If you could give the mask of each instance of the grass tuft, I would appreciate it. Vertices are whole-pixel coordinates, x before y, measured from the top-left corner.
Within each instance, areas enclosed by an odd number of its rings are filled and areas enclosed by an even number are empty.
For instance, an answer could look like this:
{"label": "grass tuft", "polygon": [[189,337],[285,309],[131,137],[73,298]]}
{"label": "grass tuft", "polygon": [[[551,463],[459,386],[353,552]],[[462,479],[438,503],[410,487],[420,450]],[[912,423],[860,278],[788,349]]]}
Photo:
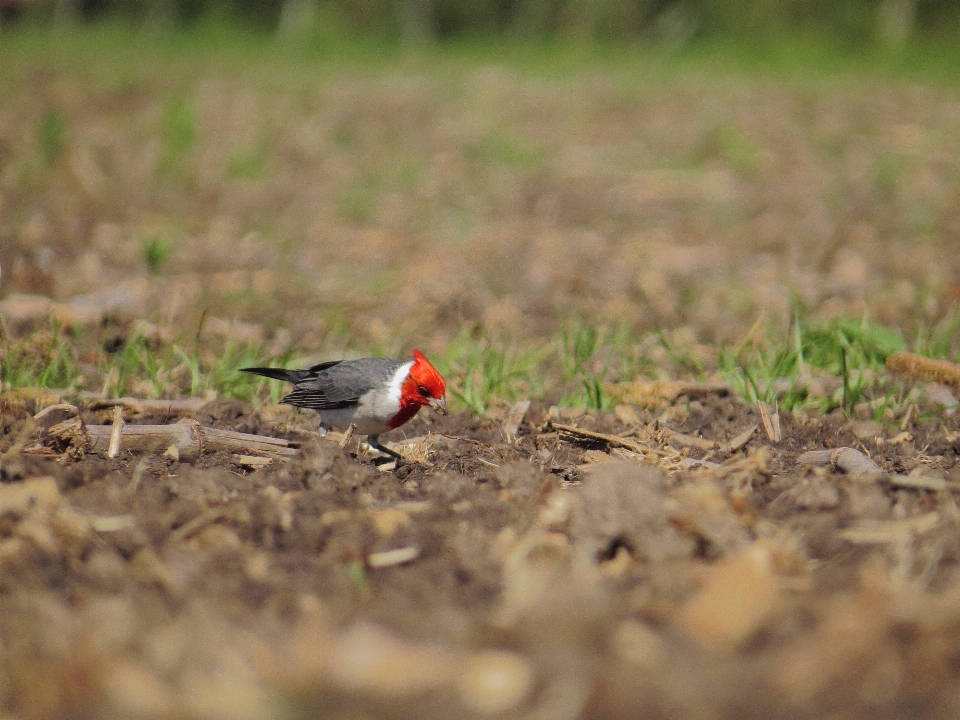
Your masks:
{"label": "grass tuft", "polygon": [[155,236],[143,239],[142,246],[144,259],[151,274],[157,274],[165,263],[171,253],[173,248],[173,244],[170,240]]}
{"label": "grass tuft", "polygon": [[42,156],[47,166],[52,166],[60,156],[65,146],[67,131],[66,121],[60,110],[52,109],[44,112],[40,119],[38,130],[38,136]]}
{"label": "grass tuft", "polygon": [[34,387],[64,389],[71,389],[81,384],[83,377],[78,361],[78,354],[71,340],[57,323],[50,321],[21,340],[13,342],[5,332],[0,345],[0,383],[4,389],[30,388]]}
{"label": "grass tuft", "polygon": [[462,333],[452,343],[440,365],[441,371],[448,380],[448,391],[474,414],[481,415],[498,399],[510,402],[539,395],[543,391],[542,375],[537,368],[549,351],[543,348],[535,349],[521,349],[514,340],[488,337],[475,338],[469,333]]}

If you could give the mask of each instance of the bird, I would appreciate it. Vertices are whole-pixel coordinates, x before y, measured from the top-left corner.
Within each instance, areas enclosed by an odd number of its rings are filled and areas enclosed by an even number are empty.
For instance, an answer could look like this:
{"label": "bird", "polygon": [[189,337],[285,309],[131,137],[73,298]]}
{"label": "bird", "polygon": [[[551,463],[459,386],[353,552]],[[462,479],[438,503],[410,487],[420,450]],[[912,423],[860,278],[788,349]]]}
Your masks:
{"label": "bird", "polygon": [[281,399],[281,403],[314,410],[320,414],[320,430],[324,435],[330,427],[346,429],[354,424],[356,434],[367,435],[367,444],[380,452],[401,459],[399,454],[383,446],[378,439],[380,434],[399,427],[413,418],[422,407],[429,407],[440,414],[447,414],[446,385],[443,377],[422,353],[415,348],[412,360],[403,361],[386,358],[367,358],[326,362],[298,370],[268,367],[247,367],[240,371],[293,383],[292,391]]}

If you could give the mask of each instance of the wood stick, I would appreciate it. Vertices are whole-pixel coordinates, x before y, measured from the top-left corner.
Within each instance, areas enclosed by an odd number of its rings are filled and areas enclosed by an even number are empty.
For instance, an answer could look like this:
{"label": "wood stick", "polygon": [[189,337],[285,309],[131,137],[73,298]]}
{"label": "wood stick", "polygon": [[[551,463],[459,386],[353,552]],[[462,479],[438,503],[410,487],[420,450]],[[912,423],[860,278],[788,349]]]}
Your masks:
{"label": "wood stick", "polygon": [[572,426],[551,423],[551,427],[555,428],[560,433],[575,438],[590,440],[612,446],[619,447],[641,454],[645,452],[651,452],[660,455],[671,455],[667,452],[656,448],[645,446],[641,446],[627,439],[612,435],[590,431]]}
{"label": "wood stick", "polygon": [[[236,432],[201,426],[197,423],[184,421],[167,425],[123,425],[120,435],[124,448],[133,452],[162,453],[173,445],[182,461],[193,461],[204,451],[226,450],[234,453],[253,454],[277,458],[286,458],[297,454],[296,443],[282,439]],[[50,427],[50,438],[65,441],[86,451],[107,452],[115,426],[93,425],[80,426],[73,421]]]}
{"label": "wood stick", "polygon": [[835,450],[831,456],[831,463],[837,468],[850,475],[866,475],[883,474],[884,472],[879,466],[860,451],[853,448],[844,447]]}
{"label": "wood stick", "polygon": [[744,447],[758,430],[758,425],[754,425],[741,433],[732,440],[720,446],[720,451],[732,453],[737,451]]}
{"label": "wood stick", "polygon": [[801,465],[818,466],[825,466],[830,464],[830,460],[833,450],[828,449],[826,450],[817,450],[805,452],[798,456],[797,460]]}
{"label": "wood stick", "polygon": [[38,412],[33,416],[33,420],[38,420],[56,411],[62,411],[69,412],[76,416],[78,415],[78,410],[75,406],[68,403],[60,403],[48,406]]}
{"label": "wood stick", "polygon": [[713,450],[717,448],[717,444],[711,440],[674,431],[664,427],[661,431],[661,436],[664,441],[677,448],[689,448],[707,451]]}
{"label": "wood stick", "polygon": [[960,387],[960,366],[950,362],[932,360],[912,353],[902,352],[895,352],[889,356],[886,362],[886,369],[891,372],[904,375],[910,378],[929,380],[956,387]]}
{"label": "wood stick", "polygon": [[884,470],[858,450],[848,447],[842,447],[837,449],[829,450],[810,451],[802,454],[798,457],[798,462],[807,465],[820,466],[831,465],[841,471],[850,475],[866,475],[883,474]]}
{"label": "wood stick", "polygon": [[725,453],[732,453],[738,451],[751,439],[758,429],[758,425],[753,425],[728,443],[720,443],[702,438],[681,433],[665,428],[661,431],[664,439],[675,447],[685,447],[708,451],[715,450]]}
{"label": "wood stick", "polygon": [[123,408],[119,405],[114,406],[112,430],[107,453],[108,458],[114,458],[119,453],[121,444],[122,434],[122,430],[125,424],[123,417]]}
{"label": "wood stick", "polygon": [[92,400],[87,407],[92,411],[112,408],[119,406],[133,415],[151,414],[166,415],[191,415],[207,404],[208,400],[198,397],[169,400],[146,399],[127,397],[121,398],[100,398]]}
{"label": "wood stick", "polygon": [[779,412],[778,407],[772,414],[768,405],[764,402],[758,401],[758,408],[765,431],[771,442],[780,442],[782,438],[780,426]]}

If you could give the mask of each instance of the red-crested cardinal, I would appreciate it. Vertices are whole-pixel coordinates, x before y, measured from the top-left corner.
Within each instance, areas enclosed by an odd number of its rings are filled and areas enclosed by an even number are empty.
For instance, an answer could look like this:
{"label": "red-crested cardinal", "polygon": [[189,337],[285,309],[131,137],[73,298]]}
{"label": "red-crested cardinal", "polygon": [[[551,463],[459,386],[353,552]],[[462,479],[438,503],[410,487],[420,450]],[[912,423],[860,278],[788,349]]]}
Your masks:
{"label": "red-crested cardinal", "polygon": [[242,369],[242,371],[293,383],[293,390],[282,399],[281,403],[316,410],[321,416],[320,428],[323,433],[331,426],[345,429],[354,423],[356,433],[368,436],[368,445],[391,456],[400,456],[381,445],[378,436],[382,433],[399,427],[414,417],[421,407],[428,406],[441,414],[446,414],[445,380],[420,351],[413,350],[413,360],[401,361],[383,358],[366,358],[354,360],[325,362],[303,370],[291,370],[263,367]]}

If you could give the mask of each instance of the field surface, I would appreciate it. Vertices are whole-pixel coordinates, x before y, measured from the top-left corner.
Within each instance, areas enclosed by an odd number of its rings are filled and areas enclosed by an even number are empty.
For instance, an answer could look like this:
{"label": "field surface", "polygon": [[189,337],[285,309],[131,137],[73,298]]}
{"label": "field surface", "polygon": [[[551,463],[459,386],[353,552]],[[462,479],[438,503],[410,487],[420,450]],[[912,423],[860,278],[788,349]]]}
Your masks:
{"label": "field surface", "polygon": [[[259,41],[124,42],[108,33],[48,38],[0,37],[0,572],[0,716],[12,718],[192,718],[215,720],[322,718],[954,718],[960,716],[960,437],[955,360],[960,292],[960,82],[928,65],[738,60],[717,51],[674,56],[559,49],[284,50]],[[344,357],[405,356],[420,348],[447,377],[451,415],[422,414],[386,438],[405,458],[395,463],[366,451],[348,433],[319,438],[315,414],[278,405],[282,384],[238,373],[251,364],[301,365]],[[149,450],[104,447],[115,426],[172,425],[209,434],[198,447],[160,439]],[[290,447],[263,461],[254,443],[225,449],[208,440],[216,430],[285,439]]]}

